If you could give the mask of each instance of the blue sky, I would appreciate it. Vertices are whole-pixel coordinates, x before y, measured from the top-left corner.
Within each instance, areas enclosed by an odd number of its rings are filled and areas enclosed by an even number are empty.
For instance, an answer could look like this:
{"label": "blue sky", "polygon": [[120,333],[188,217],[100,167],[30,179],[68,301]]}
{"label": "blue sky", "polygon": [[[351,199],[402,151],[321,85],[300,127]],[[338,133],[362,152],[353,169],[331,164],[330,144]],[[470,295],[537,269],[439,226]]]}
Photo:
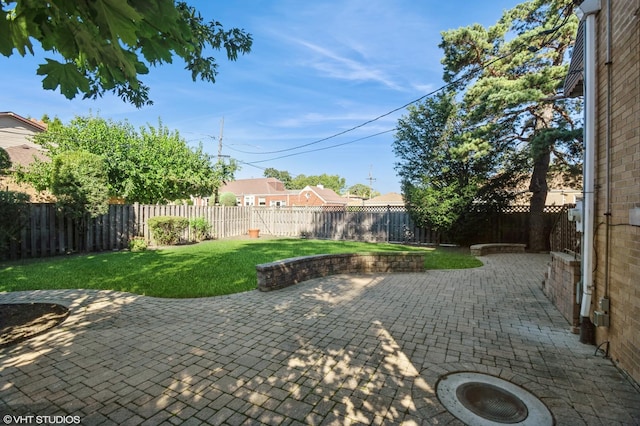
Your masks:
{"label": "blue sky", "polygon": [[400,192],[399,180],[393,167],[396,162],[392,149],[395,123],[407,111],[403,109],[357,129],[319,143],[315,142],[360,125],[421,97],[442,85],[441,51],[438,47],[441,31],[477,23],[487,26],[496,23],[503,11],[519,4],[521,0],[470,1],[466,0],[435,1],[431,0],[333,0],[309,2],[294,0],[251,0],[218,2],[190,0],[189,4],[195,6],[207,20],[217,19],[227,28],[238,27],[250,32],[254,39],[252,52],[230,63],[221,52],[214,54],[220,61],[219,73],[216,84],[193,82],[181,61],[155,68],[141,78],[151,89],[152,106],[138,109],[111,95],[95,101],[76,99],[70,101],[57,92],[43,90],[35,69],[47,55],[39,52],[35,57],[1,56],[0,110],[37,118],[46,113],[67,122],[75,116],[92,114],[118,121],[126,119],[136,126],[157,125],[159,119],[195,147],[201,142],[208,153],[217,154],[221,122],[224,117],[223,153],[239,160],[242,167],[236,178],[263,177],[263,168],[272,167],[298,175],[336,174],[345,178],[348,186],[358,183],[367,184],[371,174],[373,188],[381,193]]}

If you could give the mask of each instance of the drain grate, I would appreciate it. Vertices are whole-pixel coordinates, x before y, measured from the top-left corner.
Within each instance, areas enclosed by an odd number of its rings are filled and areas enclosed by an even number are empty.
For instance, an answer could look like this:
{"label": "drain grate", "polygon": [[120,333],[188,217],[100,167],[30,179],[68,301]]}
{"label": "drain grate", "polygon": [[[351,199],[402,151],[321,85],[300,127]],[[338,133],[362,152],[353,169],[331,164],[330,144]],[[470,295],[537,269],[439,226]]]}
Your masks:
{"label": "drain grate", "polygon": [[528,415],[528,410],[524,402],[514,395],[501,388],[487,383],[479,382],[470,382],[460,385],[456,390],[456,395],[461,404],[477,415],[486,419],[507,424],[519,423],[526,419]]}
{"label": "drain grate", "polygon": [[437,394],[440,401],[448,411],[466,424],[484,426],[502,425],[506,424],[523,426],[528,425],[540,426],[544,425],[549,426],[554,425],[553,417],[550,412],[540,400],[524,389],[514,384],[499,378],[485,374],[470,372],[460,372],[449,374],[441,377],[437,384]]}

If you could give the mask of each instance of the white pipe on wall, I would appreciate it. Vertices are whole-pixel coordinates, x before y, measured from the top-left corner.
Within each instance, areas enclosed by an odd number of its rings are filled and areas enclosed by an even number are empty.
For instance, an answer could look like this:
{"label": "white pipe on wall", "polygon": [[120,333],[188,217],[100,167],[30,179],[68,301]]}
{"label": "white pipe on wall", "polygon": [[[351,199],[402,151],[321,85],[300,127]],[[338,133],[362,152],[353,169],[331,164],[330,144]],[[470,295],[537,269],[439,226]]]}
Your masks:
{"label": "white pipe on wall", "polygon": [[595,162],[596,140],[596,91],[597,87],[596,72],[596,19],[595,14],[600,8],[600,1],[584,1],[580,7],[585,16],[584,75],[585,121],[584,126],[585,148],[583,170],[584,168],[584,221],[582,267],[583,292],[580,315],[584,318],[590,318],[591,300],[593,281],[594,249],[593,245],[594,239],[595,207]]}

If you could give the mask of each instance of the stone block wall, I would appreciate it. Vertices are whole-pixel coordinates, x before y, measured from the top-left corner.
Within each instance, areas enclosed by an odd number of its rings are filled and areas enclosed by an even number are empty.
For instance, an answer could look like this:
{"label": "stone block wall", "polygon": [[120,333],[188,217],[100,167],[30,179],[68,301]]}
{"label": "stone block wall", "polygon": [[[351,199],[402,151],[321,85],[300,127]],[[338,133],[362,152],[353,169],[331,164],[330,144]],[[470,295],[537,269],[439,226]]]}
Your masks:
{"label": "stone block wall", "polygon": [[478,244],[470,246],[471,255],[476,256],[482,256],[490,254],[507,253],[525,253],[526,244],[512,243],[486,243],[484,244]]}
{"label": "stone block wall", "polygon": [[577,332],[580,324],[580,304],[576,303],[577,285],[581,278],[580,263],[574,256],[566,253],[556,252],[551,252],[551,265],[544,283],[544,292],[547,297],[555,305],[572,327],[572,331]]}
{"label": "stone block wall", "polygon": [[328,254],[308,256],[287,259],[256,266],[258,285],[258,289],[262,291],[269,291],[287,287],[310,279],[344,273],[369,273],[392,272],[424,272],[425,253],[415,252],[380,252],[382,253],[338,254]]}

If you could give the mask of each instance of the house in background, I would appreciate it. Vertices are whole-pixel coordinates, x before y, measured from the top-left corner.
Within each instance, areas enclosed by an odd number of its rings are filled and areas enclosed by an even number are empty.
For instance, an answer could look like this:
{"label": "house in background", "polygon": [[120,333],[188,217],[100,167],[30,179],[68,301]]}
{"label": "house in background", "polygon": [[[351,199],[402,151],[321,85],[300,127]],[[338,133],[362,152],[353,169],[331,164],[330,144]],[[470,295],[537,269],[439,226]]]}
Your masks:
{"label": "house in background", "polygon": [[233,193],[236,197],[238,206],[265,206],[270,207],[303,206],[315,207],[338,206],[346,206],[348,200],[336,194],[333,190],[325,188],[321,185],[315,186],[308,186],[301,190],[287,190],[282,182],[275,178],[258,178],[254,179],[243,179],[230,182],[221,187],[219,191],[220,194],[227,192]]}
{"label": "house in background", "polygon": [[[0,112],[0,148],[6,152],[12,164],[12,169],[19,165],[25,167],[32,163],[36,157],[42,161],[48,158],[42,151],[40,146],[32,142],[32,138],[37,134],[46,131],[47,125],[43,122],[37,120],[25,118],[12,112]],[[32,200],[48,201],[46,195],[40,194],[31,187],[27,185],[17,184],[11,176],[0,176],[0,188],[4,190],[7,189],[12,191],[25,192],[32,196]]]}
{"label": "house in background", "polygon": [[237,205],[242,206],[287,206],[291,205],[291,198],[297,198],[297,192],[286,190],[283,183],[277,179],[271,177],[269,178],[241,179],[230,182],[222,186],[219,191],[220,194],[227,192],[232,193],[236,196]]}
{"label": "house in background", "polygon": [[613,361],[636,381],[640,382],[640,48],[640,0],[587,0],[580,3],[577,14],[582,18],[563,94],[571,97],[584,96],[585,120],[584,208],[582,212],[584,239],[581,259],[582,293],[581,317],[591,321],[595,326],[595,344],[606,346]]}
{"label": "house in background", "polygon": [[402,194],[394,192],[391,192],[368,199],[354,198],[350,199],[349,206],[358,207],[400,207],[405,208],[405,203]]}
{"label": "house in background", "polygon": [[18,146],[27,146],[38,150],[40,146],[32,142],[31,138],[37,134],[43,132],[47,129],[47,125],[43,122],[33,119],[28,119],[12,112],[0,112],[0,148],[6,148]]}
{"label": "house in background", "polygon": [[307,186],[298,192],[297,200],[295,202],[294,206],[331,207],[345,207],[348,203],[348,199],[337,194],[333,190],[326,188],[322,185],[315,186]]}

